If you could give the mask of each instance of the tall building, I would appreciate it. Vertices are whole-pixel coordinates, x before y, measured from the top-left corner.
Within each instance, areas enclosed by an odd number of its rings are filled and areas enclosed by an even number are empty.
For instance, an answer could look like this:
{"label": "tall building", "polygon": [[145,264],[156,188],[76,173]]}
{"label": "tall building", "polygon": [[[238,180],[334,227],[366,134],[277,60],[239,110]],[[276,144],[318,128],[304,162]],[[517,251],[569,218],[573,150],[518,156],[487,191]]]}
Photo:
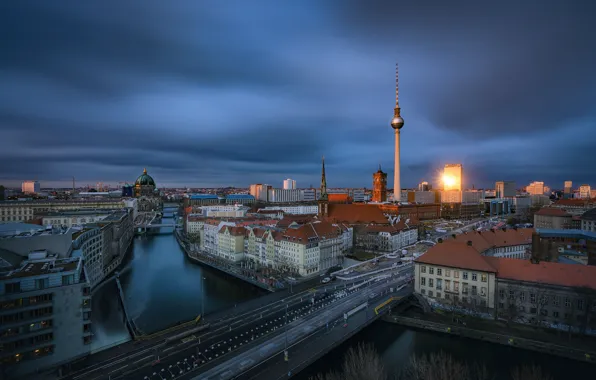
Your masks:
{"label": "tall building", "polygon": [[404,124],[404,121],[400,113],[400,109],[398,101],[398,66],[396,62],[396,91],[395,102],[394,115],[392,120],[391,125],[394,130],[395,138],[394,167],[394,196],[393,198],[395,202],[399,202],[401,198],[400,165],[400,131]]}
{"label": "tall building", "polygon": [[572,192],[572,185],[573,185],[572,181],[565,181],[564,184],[564,194],[571,194]]}
{"label": "tall building", "polygon": [[583,199],[587,199],[591,198],[591,186],[586,184],[584,184],[579,187],[579,197]]}
{"label": "tall building", "polygon": [[377,172],[373,173],[373,187],[372,202],[387,202],[387,173],[385,173],[381,170],[381,166],[379,164],[379,168]]}
{"label": "tall building", "polygon": [[22,184],[22,192],[26,194],[35,193],[39,193],[40,191],[40,183],[37,181],[23,181]]}
{"label": "tall building", "polygon": [[0,253],[0,257],[11,265],[2,267],[0,274],[0,287],[2,331],[0,338],[0,361],[7,377],[11,378],[35,373],[64,362],[88,355],[91,349],[92,334],[91,327],[91,293],[81,257],[61,259],[44,251],[30,252],[27,260],[20,262],[5,251]]}
{"label": "tall building", "polygon": [[516,193],[515,182],[513,181],[499,181],[495,183],[496,198],[515,197]]}
{"label": "tall building", "polygon": [[296,189],[296,181],[289,178],[283,181],[283,189],[286,190],[291,190]]}
{"label": "tall building", "polygon": [[443,184],[443,190],[448,191],[453,190],[462,191],[463,172],[463,168],[462,164],[445,164],[442,180]]}
{"label": "tall building", "polygon": [[432,190],[432,185],[425,181],[422,181],[418,186],[418,191],[428,191]]}
{"label": "tall building", "polygon": [[530,194],[531,195],[544,195],[545,191],[545,189],[544,182],[540,182],[536,181],[531,183],[526,187],[526,192]]}
{"label": "tall building", "polygon": [[254,196],[257,201],[268,201],[268,191],[271,187],[270,185],[264,184],[251,184],[249,189],[249,193]]}

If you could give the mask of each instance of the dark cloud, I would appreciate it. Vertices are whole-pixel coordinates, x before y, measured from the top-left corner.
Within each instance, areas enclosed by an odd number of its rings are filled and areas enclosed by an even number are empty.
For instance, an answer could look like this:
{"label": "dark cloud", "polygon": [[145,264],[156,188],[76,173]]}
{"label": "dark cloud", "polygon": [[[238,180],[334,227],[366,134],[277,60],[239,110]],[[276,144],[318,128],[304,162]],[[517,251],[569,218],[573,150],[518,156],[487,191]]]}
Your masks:
{"label": "dark cloud", "polygon": [[47,2],[11,2],[0,11],[0,34],[4,36],[0,64],[0,163],[0,178],[12,185],[23,179],[38,178],[50,183],[74,176],[88,182],[132,180],[146,165],[160,184],[247,185],[252,182],[279,184],[284,177],[296,178],[301,186],[318,183],[320,155],[328,157],[330,186],[370,186],[371,176],[380,162],[392,179],[393,133],[389,125],[393,104],[393,63],[400,59],[400,102],[406,123],[402,136],[402,183],[410,187],[422,180],[434,180],[438,170],[445,162],[463,162],[470,184],[489,186],[498,179],[514,179],[521,184],[542,179],[556,186],[568,179],[578,182],[594,181],[590,155],[596,140],[596,109],[589,103],[596,94],[596,78],[591,74],[596,63],[596,31],[592,21],[596,8],[591,2],[533,1],[487,4],[433,1],[408,3],[382,0],[305,1],[289,4],[268,1],[202,2],[181,0],[174,3],[157,1]]}

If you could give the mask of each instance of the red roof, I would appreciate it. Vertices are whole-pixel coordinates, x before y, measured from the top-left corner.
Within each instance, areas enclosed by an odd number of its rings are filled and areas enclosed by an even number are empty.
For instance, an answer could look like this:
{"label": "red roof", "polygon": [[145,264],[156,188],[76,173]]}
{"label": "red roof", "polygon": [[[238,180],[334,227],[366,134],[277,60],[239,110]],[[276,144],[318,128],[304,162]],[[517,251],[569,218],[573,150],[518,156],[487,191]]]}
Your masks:
{"label": "red roof", "polygon": [[546,208],[542,208],[535,213],[534,215],[544,216],[563,217],[568,217],[572,216],[563,209],[559,208],[544,207]]}
{"label": "red roof", "polygon": [[295,228],[289,228],[282,233],[280,238],[275,240],[285,240],[300,244],[307,244],[310,242],[317,241],[323,238],[328,239],[337,237],[342,234],[339,226],[323,221],[308,223]]}
{"label": "red roof", "polygon": [[494,261],[498,271],[497,278],[529,282],[549,284],[572,287],[588,287],[592,289],[596,289],[596,266],[557,263],[551,262],[542,262],[535,264],[525,260],[504,258],[500,258]]}
{"label": "red roof", "polygon": [[349,224],[389,224],[388,218],[386,217],[378,206],[373,204],[329,204],[329,214],[328,219],[339,222],[343,222]]}
{"label": "red roof", "polygon": [[497,270],[490,265],[484,256],[480,255],[474,247],[470,246],[465,243],[449,240],[443,243],[440,243],[432,247],[424,254],[414,261],[416,262],[434,265],[457,268],[467,269],[493,273]]}
{"label": "red roof", "polygon": [[288,228],[292,223],[303,224],[310,222],[315,218],[315,215],[306,214],[304,215],[291,215],[286,214],[283,218],[277,222],[276,226],[283,229]]}
{"label": "red roof", "polygon": [[526,228],[522,229],[507,229],[504,231],[500,229],[478,232],[468,232],[456,235],[454,239],[453,237],[447,239],[466,243],[471,240],[472,246],[480,253],[481,253],[493,247],[502,247],[522,245],[526,245],[531,244],[532,233],[536,231],[532,228]]}

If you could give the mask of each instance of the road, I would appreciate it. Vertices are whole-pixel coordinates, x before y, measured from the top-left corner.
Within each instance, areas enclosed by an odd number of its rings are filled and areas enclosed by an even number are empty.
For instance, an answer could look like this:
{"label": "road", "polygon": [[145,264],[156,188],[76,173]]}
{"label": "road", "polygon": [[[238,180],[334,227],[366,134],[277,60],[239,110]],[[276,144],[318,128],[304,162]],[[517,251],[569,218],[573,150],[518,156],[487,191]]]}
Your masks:
{"label": "road", "polygon": [[[168,343],[162,342],[151,347],[117,358],[112,362],[97,366],[69,378],[73,380],[124,379],[186,379],[206,371],[231,357],[234,357],[281,334],[287,325],[290,329],[295,324],[319,315],[327,315],[325,311],[353,293],[365,294],[365,287],[347,291],[354,283],[345,282],[321,285],[309,291],[299,293],[258,309],[212,324],[208,332],[201,334],[195,334]],[[406,277],[411,276],[412,266],[404,266],[394,273]],[[313,291],[317,292],[317,300],[312,304]],[[370,288],[375,288],[378,284],[373,284]],[[327,288],[327,295],[323,294]],[[343,292],[338,294],[332,292]]]}

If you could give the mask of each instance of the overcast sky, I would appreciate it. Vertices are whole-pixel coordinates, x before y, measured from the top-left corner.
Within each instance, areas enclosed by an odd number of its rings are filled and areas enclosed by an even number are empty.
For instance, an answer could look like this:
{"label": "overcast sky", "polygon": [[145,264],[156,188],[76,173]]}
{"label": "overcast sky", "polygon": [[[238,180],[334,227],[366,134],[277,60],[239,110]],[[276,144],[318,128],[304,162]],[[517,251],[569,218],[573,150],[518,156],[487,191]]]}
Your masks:
{"label": "overcast sky", "polygon": [[329,187],[371,187],[372,175],[380,163],[393,184],[393,132],[389,125],[393,110],[395,60],[400,62],[400,104],[405,123],[402,133],[402,186],[411,187],[423,180],[434,181],[443,164],[463,162],[467,185],[494,187],[494,180],[513,179],[521,186],[538,179],[560,188],[564,180],[595,185],[596,101],[596,1],[383,1],[379,0],[195,1],[17,1],[0,5],[0,183],[15,186],[25,179],[38,179],[47,187],[75,176],[78,183],[133,181],[146,168],[160,186],[247,186],[251,183],[268,183],[279,187],[285,177],[296,179],[299,187],[320,184],[320,157],[325,154]]}

